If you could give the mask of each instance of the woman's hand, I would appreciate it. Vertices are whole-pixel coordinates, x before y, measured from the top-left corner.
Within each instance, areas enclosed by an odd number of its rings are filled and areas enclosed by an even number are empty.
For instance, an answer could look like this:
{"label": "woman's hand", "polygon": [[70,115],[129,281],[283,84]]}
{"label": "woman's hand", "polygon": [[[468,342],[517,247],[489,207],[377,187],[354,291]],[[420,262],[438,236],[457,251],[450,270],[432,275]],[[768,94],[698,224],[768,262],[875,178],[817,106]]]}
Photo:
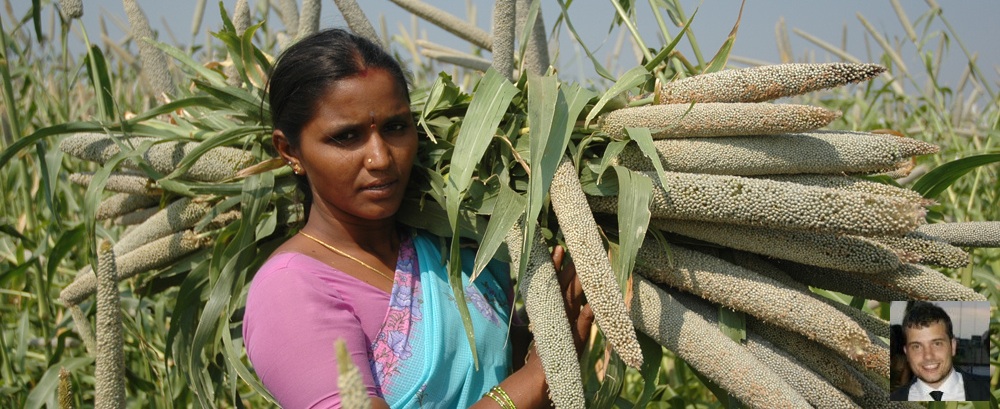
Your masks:
{"label": "woman's hand", "polygon": [[553,250],[552,257],[554,266],[563,296],[566,312],[570,325],[578,355],[582,353],[583,347],[590,337],[590,331],[595,317],[589,304],[583,306],[583,291],[573,263],[565,259],[565,249],[558,244]]}

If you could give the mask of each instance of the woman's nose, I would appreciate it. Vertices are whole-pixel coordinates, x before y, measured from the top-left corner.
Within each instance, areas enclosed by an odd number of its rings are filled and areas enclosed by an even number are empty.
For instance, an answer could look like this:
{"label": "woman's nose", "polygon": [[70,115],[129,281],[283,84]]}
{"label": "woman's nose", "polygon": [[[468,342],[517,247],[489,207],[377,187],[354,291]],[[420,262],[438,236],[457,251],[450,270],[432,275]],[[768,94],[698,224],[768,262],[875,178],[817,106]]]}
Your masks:
{"label": "woman's nose", "polygon": [[368,141],[365,151],[366,153],[365,166],[371,169],[381,169],[389,166],[392,162],[391,154],[388,145],[377,128],[373,128],[369,136]]}

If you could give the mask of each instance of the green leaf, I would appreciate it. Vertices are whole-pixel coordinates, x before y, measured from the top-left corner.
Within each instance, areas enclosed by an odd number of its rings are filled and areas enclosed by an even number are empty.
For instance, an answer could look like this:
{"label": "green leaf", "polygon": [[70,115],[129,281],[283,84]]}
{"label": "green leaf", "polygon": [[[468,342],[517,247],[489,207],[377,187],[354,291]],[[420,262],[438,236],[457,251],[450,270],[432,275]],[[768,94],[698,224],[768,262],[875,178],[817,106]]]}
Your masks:
{"label": "green leaf", "polygon": [[55,393],[58,387],[58,376],[61,368],[65,368],[69,371],[73,371],[93,363],[94,359],[91,357],[78,357],[68,358],[61,361],[56,365],[49,367],[29,394],[24,404],[24,408],[29,409],[40,409]]}
{"label": "green leaf", "polygon": [[926,198],[934,198],[944,191],[956,181],[967,173],[978,167],[993,163],[1000,162],[1000,154],[983,154],[964,158],[952,161],[939,166],[926,174],[922,177],[913,185],[912,189],[918,192]]}
{"label": "green leaf", "polygon": [[665,191],[669,191],[666,181],[666,174],[661,162],[658,152],[656,151],[650,131],[646,128],[626,128],[625,130],[630,139],[635,141],[645,156],[651,160],[655,168],[662,187]]}
{"label": "green leaf", "polygon": [[169,179],[173,179],[184,175],[197,160],[208,151],[214,148],[231,144],[244,136],[258,134],[262,132],[266,132],[268,128],[263,126],[242,126],[224,130],[216,135],[206,140],[201,142],[179,162],[177,168],[164,178]]}
{"label": "green leaf", "polygon": [[[396,217],[399,222],[405,225],[424,230],[440,237],[451,237],[455,232],[449,228],[448,214],[435,200],[426,200],[422,201],[408,198],[404,200]],[[460,236],[478,241],[485,235],[485,221],[471,212],[465,211],[460,211],[458,223]]]}
{"label": "green leaf", "polygon": [[745,313],[733,310],[724,306],[718,306],[719,320],[719,327],[722,333],[731,339],[739,343],[746,339],[746,318]]}
{"label": "green leaf", "polygon": [[501,244],[503,244],[507,233],[511,230],[518,220],[524,213],[526,205],[526,199],[502,183],[499,188],[499,194],[497,203],[478,249],[470,282],[474,280],[494,257]]}
{"label": "green leaf", "polygon": [[561,8],[561,13],[555,24],[556,25],[564,21],[571,34],[576,41],[576,44],[582,48],[584,52],[591,61],[595,72],[602,77],[609,80],[614,80],[614,76],[600,63],[591,50],[587,47],[585,42],[581,39],[572,23],[571,19],[568,16],[568,4],[561,0],[557,0]]}
{"label": "green leaf", "polygon": [[650,60],[644,66],[647,71],[651,72],[664,60],[665,60],[676,47],[676,46],[688,31],[691,24],[698,10],[696,9],[694,13],[692,13],[691,18],[686,21],[679,33],[668,45],[663,48]]}
{"label": "green leaf", "polygon": [[66,256],[72,253],[76,248],[85,239],[85,231],[82,225],[77,226],[62,232],[59,237],[55,245],[48,251],[46,263],[46,272],[50,282],[59,265]]}
{"label": "green leaf", "polygon": [[427,98],[418,118],[418,122],[424,130],[433,143],[438,143],[434,133],[429,127],[427,122],[433,113],[439,109],[451,107],[455,101],[461,94],[459,89],[452,81],[450,76],[443,72],[440,73],[428,92]]}
{"label": "green leaf", "polygon": [[644,83],[649,80],[650,74],[646,68],[641,66],[632,68],[620,77],[601,97],[588,114],[585,120],[584,126],[588,126],[595,117],[600,114],[606,104],[618,95],[626,91],[634,88]]}
{"label": "green leaf", "polygon": [[457,231],[457,221],[459,205],[472,180],[472,172],[478,165],[512,100],[519,90],[493,69],[489,69],[479,84],[458,135],[451,161],[451,167],[448,177],[448,190],[446,207],[452,229]]}
{"label": "green leaf", "polygon": [[206,67],[205,65],[194,60],[189,53],[164,43],[159,42],[148,38],[141,39],[158,48],[179,62],[191,69],[202,78],[207,80],[213,85],[217,87],[227,87],[224,76],[220,73]]}
{"label": "green leaf", "polygon": [[625,379],[625,365],[615,352],[613,351],[605,369],[604,378],[595,394],[594,392],[592,403],[586,407],[603,408],[611,408],[621,392]]}
{"label": "green leaf", "polygon": [[620,283],[623,289],[627,289],[636,256],[645,236],[651,214],[649,207],[652,200],[652,182],[648,177],[624,167],[615,166],[619,185],[618,205],[619,239],[619,250],[618,257],[614,258],[614,267]]}
{"label": "green leaf", "polygon": [[[533,221],[537,219],[557,167],[566,153],[574,123],[587,102],[593,97],[593,93],[582,88],[575,84],[562,90],[555,75],[540,77],[529,74],[528,85],[528,117],[530,130],[529,139],[529,162],[531,169],[527,198],[522,254],[530,254],[530,249],[533,242],[535,225]],[[522,271],[527,267],[528,257],[522,257],[518,271]]]}
{"label": "green leaf", "polygon": [[736,38],[742,15],[743,8],[745,5],[745,0],[741,3],[741,7],[736,21],[729,35],[715,55],[710,63],[709,67],[706,68],[703,73],[711,73],[724,69],[728,61],[731,50]]}
{"label": "green leaf", "polygon": [[236,372],[240,378],[250,386],[255,392],[261,396],[271,404],[277,404],[273,397],[261,383],[257,376],[253,375],[241,359],[243,352],[243,345],[235,345],[232,338],[232,331],[222,331],[223,348],[222,351],[230,365]]}
{"label": "green leaf", "polygon": [[115,118],[114,102],[112,94],[112,87],[106,59],[99,47],[95,45],[90,47],[85,65],[88,69],[88,73],[95,91],[98,96],[97,100],[100,117],[107,120],[111,120]]}
{"label": "green leaf", "polygon": [[647,335],[638,331],[636,333],[643,355],[643,363],[639,369],[639,372],[643,379],[643,387],[642,392],[632,408],[636,409],[644,409],[651,399],[656,390],[659,378],[660,367],[663,357],[663,347],[658,343]]}
{"label": "green leaf", "polygon": [[466,334],[473,360],[475,370],[479,370],[478,352],[475,340],[475,333],[464,291],[462,279],[462,267],[459,236],[456,235],[451,238],[450,256],[447,262],[449,273],[449,282],[452,288],[456,303],[463,321],[463,327]]}
{"label": "green leaf", "polygon": [[212,82],[206,82],[202,80],[196,79],[193,82],[197,88],[213,96],[221,101],[228,109],[233,109],[247,121],[253,123],[260,123],[263,119],[261,116],[261,110],[262,104],[261,95],[254,93],[242,88],[233,87],[226,84],[219,85]]}
{"label": "green leaf", "polygon": [[597,176],[597,181],[601,182],[601,177],[611,164],[612,162],[628,144],[628,141],[611,140],[607,145],[596,172]]}
{"label": "green leaf", "polygon": [[202,375],[206,367],[202,359],[203,351],[207,348],[215,345],[219,331],[228,331],[228,317],[226,313],[233,298],[239,296],[244,275],[257,253],[256,233],[257,226],[270,201],[270,193],[274,185],[274,176],[272,171],[248,177],[244,184],[242,205],[243,217],[237,225],[237,231],[231,242],[223,245],[222,254],[218,257],[213,254],[211,271],[218,271],[217,279],[211,285],[212,289],[199,320],[194,334],[190,367],[193,373],[193,388],[196,396],[206,407],[214,395],[212,387],[206,381]]}

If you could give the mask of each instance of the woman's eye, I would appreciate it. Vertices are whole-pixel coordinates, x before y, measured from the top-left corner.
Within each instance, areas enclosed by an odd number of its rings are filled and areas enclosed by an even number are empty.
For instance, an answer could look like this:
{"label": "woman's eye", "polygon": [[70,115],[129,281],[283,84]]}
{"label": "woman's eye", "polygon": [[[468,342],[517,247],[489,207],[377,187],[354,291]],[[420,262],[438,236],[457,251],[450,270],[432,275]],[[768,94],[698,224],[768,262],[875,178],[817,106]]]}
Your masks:
{"label": "woman's eye", "polygon": [[399,132],[407,130],[409,128],[409,124],[404,122],[396,122],[388,124],[385,128],[386,132]]}
{"label": "woman's eye", "polygon": [[353,132],[344,132],[342,133],[336,134],[330,137],[331,140],[340,144],[345,144],[357,139],[359,135]]}

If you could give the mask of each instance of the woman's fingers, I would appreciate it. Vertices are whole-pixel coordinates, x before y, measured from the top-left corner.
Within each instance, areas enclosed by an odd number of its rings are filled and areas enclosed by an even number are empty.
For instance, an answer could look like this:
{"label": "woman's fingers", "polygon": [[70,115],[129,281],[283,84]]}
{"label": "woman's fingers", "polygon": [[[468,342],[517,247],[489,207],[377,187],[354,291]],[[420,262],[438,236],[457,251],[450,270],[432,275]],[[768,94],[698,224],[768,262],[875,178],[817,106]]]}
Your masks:
{"label": "woman's fingers", "polygon": [[589,305],[583,305],[583,291],[573,263],[569,262],[564,263],[565,259],[565,248],[557,245],[553,250],[552,257],[558,280],[563,294],[567,317],[571,325],[574,340],[578,354],[582,349],[583,345],[589,338],[590,331],[594,320],[594,315]]}
{"label": "woman's fingers", "polygon": [[578,354],[581,352],[583,347],[590,337],[590,333],[594,319],[594,314],[589,304],[582,307],[576,320],[575,324],[572,329],[576,349]]}

